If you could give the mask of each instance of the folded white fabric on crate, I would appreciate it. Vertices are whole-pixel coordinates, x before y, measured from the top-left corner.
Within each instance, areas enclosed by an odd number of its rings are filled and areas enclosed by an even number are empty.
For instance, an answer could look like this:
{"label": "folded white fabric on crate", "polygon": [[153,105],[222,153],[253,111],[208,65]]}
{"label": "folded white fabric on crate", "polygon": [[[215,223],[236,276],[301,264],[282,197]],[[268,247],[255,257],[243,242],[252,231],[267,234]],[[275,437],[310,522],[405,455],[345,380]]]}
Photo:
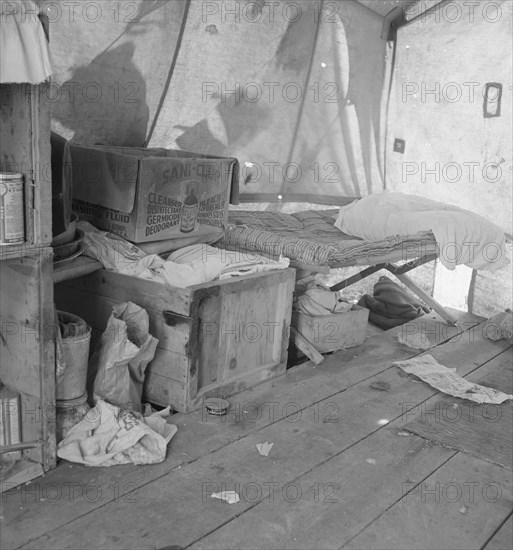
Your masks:
{"label": "folded white fabric on crate", "polygon": [[224,279],[244,275],[278,269],[284,269],[288,267],[290,263],[289,259],[282,256],[277,260],[273,260],[264,256],[254,253],[243,253],[216,248],[206,244],[195,244],[178,250],[169,255],[167,260],[181,264],[188,264],[197,267],[203,264],[210,264],[219,270],[219,278]]}
{"label": "folded white fabric on crate", "polygon": [[257,254],[244,254],[218,249],[206,244],[196,244],[177,250],[164,259],[156,254],[147,255],[137,246],[117,236],[99,230],[87,222],[80,221],[77,225],[84,233],[84,254],[100,261],[107,270],[112,270],[124,274],[163,283],[182,288],[212,281],[218,278],[226,278],[271,270],[288,268],[290,261],[280,256],[279,260],[273,260]]}

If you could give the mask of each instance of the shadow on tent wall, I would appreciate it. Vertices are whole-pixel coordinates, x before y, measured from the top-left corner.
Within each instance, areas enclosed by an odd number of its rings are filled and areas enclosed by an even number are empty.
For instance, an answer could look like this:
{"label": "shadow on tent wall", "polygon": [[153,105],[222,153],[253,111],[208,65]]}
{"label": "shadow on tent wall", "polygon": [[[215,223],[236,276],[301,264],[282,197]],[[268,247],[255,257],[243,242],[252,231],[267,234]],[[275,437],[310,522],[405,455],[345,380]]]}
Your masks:
{"label": "shadow on tent wall", "polygon": [[129,42],[100,53],[89,65],[76,68],[69,79],[61,86],[61,100],[53,105],[52,115],[54,119],[64,124],[73,134],[72,141],[86,145],[115,143],[121,146],[140,146],[145,140],[149,117],[149,110],[146,100],[146,84],[142,74],[133,63],[134,45]]}

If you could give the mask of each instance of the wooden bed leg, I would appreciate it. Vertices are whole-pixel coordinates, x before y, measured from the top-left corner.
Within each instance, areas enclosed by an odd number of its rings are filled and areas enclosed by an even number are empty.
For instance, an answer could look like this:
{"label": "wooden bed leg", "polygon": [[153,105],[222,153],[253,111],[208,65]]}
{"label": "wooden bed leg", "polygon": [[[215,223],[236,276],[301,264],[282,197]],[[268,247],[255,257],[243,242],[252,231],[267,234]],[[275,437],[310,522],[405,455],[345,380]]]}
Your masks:
{"label": "wooden bed leg", "polygon": [[415,284],[407,275],[399,273],[394,273],[391,271],[399,280],[413,292],[423,301],[438,313],[448,324],[452,326],[457,325],[457,319],[450,314],[435,300],[427,293]]}

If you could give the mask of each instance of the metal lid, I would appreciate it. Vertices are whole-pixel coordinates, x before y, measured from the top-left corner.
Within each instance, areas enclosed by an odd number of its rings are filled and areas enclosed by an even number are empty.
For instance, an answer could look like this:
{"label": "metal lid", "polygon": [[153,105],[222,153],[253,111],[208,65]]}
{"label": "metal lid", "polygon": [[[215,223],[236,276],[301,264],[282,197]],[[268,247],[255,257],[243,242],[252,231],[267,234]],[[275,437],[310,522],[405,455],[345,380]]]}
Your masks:
{"label": "metal lid", "polygon": [[204,400],[204,405],[208,413],[212,415],[223,415],[227,414],[228,410],[229,410],[230,406],[229,402],[223,399],[217,398],[208,398]]}
{"label": "metal lid", "polygon": [[88,399],[88,395],[87,390],[84,394],[79,397],[70,399],[61,399],[63,400],[57,399],[55,400],[56,408],[61,409],[71,408],[79,406],[86,404]]}
{"label": "metal lid", "polygon": [[0,172],[0,181],[18,180],[23,179],[23,175],[21,173],[9,172]]}

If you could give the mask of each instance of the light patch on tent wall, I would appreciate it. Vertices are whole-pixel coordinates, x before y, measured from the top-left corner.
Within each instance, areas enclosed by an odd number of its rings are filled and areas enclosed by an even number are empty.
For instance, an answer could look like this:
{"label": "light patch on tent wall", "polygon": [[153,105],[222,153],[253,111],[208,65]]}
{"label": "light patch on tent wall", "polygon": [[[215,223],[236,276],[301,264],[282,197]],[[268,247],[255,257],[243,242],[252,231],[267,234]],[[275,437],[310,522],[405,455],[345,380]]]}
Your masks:
{"label": "light patch on tent wall", "polygon": [[502,84],[497,83],[486,83],[484,92],[483,111],[483,116],[486,118],[499,117],[501,114]]}

